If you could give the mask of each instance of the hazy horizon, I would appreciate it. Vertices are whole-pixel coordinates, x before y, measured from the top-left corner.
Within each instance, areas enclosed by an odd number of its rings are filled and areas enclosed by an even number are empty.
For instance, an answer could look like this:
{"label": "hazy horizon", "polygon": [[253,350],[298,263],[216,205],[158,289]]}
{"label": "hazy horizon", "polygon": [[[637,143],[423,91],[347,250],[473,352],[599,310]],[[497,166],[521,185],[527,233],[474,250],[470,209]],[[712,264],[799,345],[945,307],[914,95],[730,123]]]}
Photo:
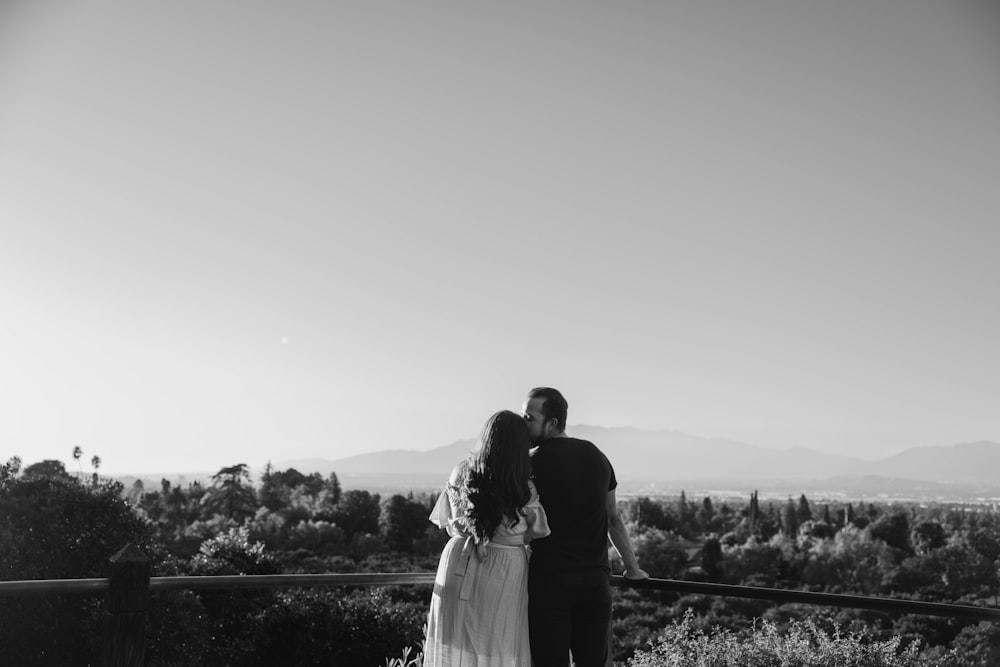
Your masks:
{"label": "hazy horizon", "polygon": [[[265,467],[269,464],[278,469],[304,461],[335,461],[373,454],[381,454],[389,452],[416,452],[425,453],[440,449],[445,449],[460,443],[468,443],[474,448],[477,437],[471,436],[425,449],[402,447],[394,447],[387,449],[358,452],[341,456],[331,456],[320,454],[292,457],[270,456],[263,460],[233,460],[230,464],[245,463],[255,477],[262,473]],[[178,474],[194,473],[203,474],[214,474],[218,469],[200,468],[184,469],[131,470],[108,473],[112,475],[134,475],[138,476],[163,473]],[[884,460],[912,448],[904,448],[898,451],[871,456],[833,452],[863,462],[871,462]],[[598,443],[610,457],[615,458],[618,443],[613,439],[605,439]],[[942,448],[986,442],[1000,446],[1000,444],[982,440],[974,442],[959,442],[928,446],[935,448]],[[63,457],[55,457],[67,464],[67,471],[76,474],[78,465],[68,455]],[[722,440],[779,452],[788,450],[789,448],[768,447],[727,439]],[[639,429],[648,432],[668,432],[697,438],[700,436],[664,429]],[[86,456],[81,461],[81,470],[88,475],[93,472],[86,461],[90,458]],[[575,425],[579,428],[595,428],[595,425]],[[572,435],[574,425],[570,425],[566,432]],[[596,428],[635,428],[633,427],[604,427],[596,426]],[[712,477],[711,471],[706,471],[706,477]],[[303,468],[300,472],[314,472]],[[865,474],[864,470],[859,470],[858,475]],[[812,450],[822,454],[823,450]]]}
{"label": "hazy horizon", "polygon": [[101,473],[212,470],[238,462],[342,457],[386,449],[426,450],[475,436],[496,409],[519,409],[526,391],[537,384],[559,387],[570,402],[570,423],[669,430],[781,449],[797,446],[875,460],[912,447],[1000,440],[1000,310],[996,306],[1000,154],[1000,7],[988,2],[694,3],[578,3],[573,6],[220,2],[128,3],[112,0],[0,3],[0,458],[71,460],[74,445],[102,459]]}

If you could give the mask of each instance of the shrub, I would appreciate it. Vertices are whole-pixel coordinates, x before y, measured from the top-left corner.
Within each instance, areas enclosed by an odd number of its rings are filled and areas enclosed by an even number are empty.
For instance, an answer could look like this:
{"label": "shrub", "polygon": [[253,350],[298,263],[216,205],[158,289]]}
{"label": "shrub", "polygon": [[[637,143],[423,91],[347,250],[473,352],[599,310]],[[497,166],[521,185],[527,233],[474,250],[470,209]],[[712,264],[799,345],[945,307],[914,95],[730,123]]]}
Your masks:
{"label": "shrub", "polygon": [[[328,667],[384,664],[386,655],[402,655],[405,648],[418,649],[422,640],[430,590],[418,601],[395,600],[388,589],[317,588],[214,590],[157,596],[157,605],[151,604],[150,619],[156,623],[147,662],[152,667],[285,667]],[[260,543],[251,540],[247,528],[235,528],[202,543],[198,554],[185,565],[191,575],[272,574],[279,570],[276,559]],[[190,631],[185,637],[170,619],[177,616]]]}
{"label": "shrub", "polygon": [[393,602],[380,590],[360,590],[347,595],[336,589],[293,589],[279,594],[274,604],[265,610],[258,620],[252,659],[240,664],[251,666],[344,667],[385,664],[385,655],[400,655],[406,649],[421,646],[427,606]]}
{"label": "shrub", "polygon": [[[249,664],[254,654],[254,642],[258,632],[258,619],[274,602],[276,595],[272,589],[201,590],[196,597],[203,611],[203,627],[212,640],[201,648],[200,662],[207,665]],[[279,570],[275,561],[260,542],[251,542],[246,527],[232,529],[203,542],[189,564],[191,574],[201,576],[278,574]]]}
{"label": "shrub", "polygon": [[423,654],[419,652],[411,656],[412,651],[410,647],[403,648],[402,657],[390,659],[386,658],[385,667],[420,667],[423,663]]}
{"label": "shrub", "polygon": [[842,635],[836,627],[829,634],[812,621],[792,621],[783,634],[775,623],[766,620],[754,626],[748,636],[742,638],[729,630],[715,629],[709,632],[694,627],[693,614],[689,613],[664,630],[648,651],[637,652],[629,662],[629,667],[700,667],[707,664],[716,667],[745,667],[749,665],[780,665],[784,667],[915,667],[923,664],[919,655],[919,645],[915,642],[901,649],[899,638],[874,642],[862,634]]}
{"label": "shrub", "polygon": [[[95,484],[82,484],[66,476],[26,476],[19,479],[7,479],[0,487],[0,580],[96,578],[108,576],[110,557],[131,541],[156,560],[155,550],[150,543],[148,526],[135,515],[121,496],[122,486],[116,482],[100,481]],[[40,595],[0,599],[0,663],[18,666],[95,664],[100,651],[104,605],[101,597],[73,595]]]}

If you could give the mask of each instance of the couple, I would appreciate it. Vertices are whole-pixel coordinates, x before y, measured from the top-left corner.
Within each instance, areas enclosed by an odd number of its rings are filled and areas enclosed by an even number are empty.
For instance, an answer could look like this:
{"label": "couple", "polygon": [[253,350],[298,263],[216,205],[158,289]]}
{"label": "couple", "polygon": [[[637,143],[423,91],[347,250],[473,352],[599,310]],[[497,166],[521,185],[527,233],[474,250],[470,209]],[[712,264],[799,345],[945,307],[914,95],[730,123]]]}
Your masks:
{"label": "couple", "polygon": [[559,391],[544,387],[530,390],[521,415],[508,411],[497,412],[485,424],[476,453],[455,468],[430,517],[432,522],[448,530],[451,537],[441,556],[430,607],[424,653],[424,667],[563,667],[569,664],[570,651],[577,667],[610,665],[611,605],[607,543],[608,535],[626,565],[625,577],[637,580],[649,576],[639,568],[626,529],[616,509],[616,479],[610,462],[592,443],[565,435],[567,403]]}

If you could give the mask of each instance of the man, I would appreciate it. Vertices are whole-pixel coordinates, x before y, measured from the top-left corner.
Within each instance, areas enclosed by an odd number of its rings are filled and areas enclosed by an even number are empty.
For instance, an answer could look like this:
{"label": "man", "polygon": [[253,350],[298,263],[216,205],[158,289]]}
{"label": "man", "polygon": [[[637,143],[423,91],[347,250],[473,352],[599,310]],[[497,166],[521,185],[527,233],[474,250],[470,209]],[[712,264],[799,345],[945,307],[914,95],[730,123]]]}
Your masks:
{"label": "man", "polygon": [[535,667],[566,667],[571,650],[576,667],[603,667],[610,663],[611,603],[607,541],[609,534],[626,567],[625,578],[648,579],[648,574],[639,568],[626,528],[617,511],[615,472],[605,455],[591,442],[571,437],[565,433],[568,405],[560,392],[547,386],[530,390],[523,409],[533,447],[532,458],[533,477],[551,529],[550,536],[532,541],[532,553],[529,565],[529,637]]}

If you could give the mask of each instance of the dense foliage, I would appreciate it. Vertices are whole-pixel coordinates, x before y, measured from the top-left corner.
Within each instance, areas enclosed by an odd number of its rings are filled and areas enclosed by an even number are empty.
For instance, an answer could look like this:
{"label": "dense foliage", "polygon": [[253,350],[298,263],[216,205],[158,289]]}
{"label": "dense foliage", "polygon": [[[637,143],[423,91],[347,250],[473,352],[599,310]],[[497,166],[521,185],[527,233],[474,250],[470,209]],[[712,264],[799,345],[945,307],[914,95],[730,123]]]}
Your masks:
{"label": "dense foliage", "polygon": [[[358,489],[342,493],[335,475],[325,479],[289,471],[266,476],[262,487],[254,487],[243,464],[221,469],[208,486],[194,484],[182,489],[163,479],[159,488],[148,493],[140,482],[127,491],[118,482],[68,474],[60,462],[48,461],[22,468],[15,459],[0,467],[0,580],[106,577],[111,555],[132,542],[150,557],[153,576],[434,570],[443,539],[426,521],[432,499],[396,496],[385,499]],[[149,666],[171,666],[384,665],[386,656],[420,648],[431,586],[396,586],[375,590],[364,588],[215,590],[156,593],[150,596],[146,658]],[[99,665],[105,604],[98,596],[29,596],[0,598],[0,641],[4,648],[4,660],[17,665]]]}
{"label": "dense foliage", "polygon": [[[123,499],[121,484],[106,481],[95,484],[84,484],[66,475],[27,474],[21,479],[13,480],[0,474],[0,580],[86,578],[108,576],[108,559],[127,543],[134,543],[152,553],[156,551],[150,542],[148,528]],[[65,665],[86,664],[80,656],[96,656],[100,649],[102,601],[89,596],[35,596],[0,598],[0,641],[5,665]]]}
{"label": "dense foliage", "polygon": [[859,634],[842,634],[835,628],[829,632],[821,628],[813,621],[794,621],[783,631],[771,620],[752,627],[749,636],[739,636],[731,631],[716,628],[709,632],[695,626],[692,611],[688,610],[681,621],[676,621],[657,638],[649,650],[640,651],[628,661],[629,667],[700,667],[707,664],[716,667],[745,667],[749,665],[779,665],[783,667],[916,667],[928,664],[920,660],[916,642],[902,648],[898,637],[883,641],[874,640]]}
{"label": "dense foliage", "polygon": [[[793,667],[990,667],[997,664],[986,643],[978,642],[971,650],[960,641],[956,647],[946,651],[919,652],[920,640],[915,640],[906,646],[899,636],[879,641],[863,631],[845,632],[835,624],[826,630],[814,620],[793,620],[783,629],[774,621],[764,620],[751,626],[748,632],[739,633],[717,627],[708,631],[695,625],[693,612],[689,608],[681,621],[675,621],[652,641],[648,649],[637,651],[628,662],[628,667],[744,667],[751,665]],[[991,635],[998,633],[995,629],[976,628]]]}
{"label": "dense foliage", "polygon": [[[173,485],[165,479],[153,490],[138,482],[127,490],[115,481],[67,473],[60,461],[46,461],[21,468],[19,459],[0,466],[0,579],[88,578],[106,576],[109,556],[127,543],[135,543],[150,557],[154,576],[288,573],[433,571],[447,535],[426,521],[435,497],[411,494],[382,497],[362,489],[342,490],[337,477],[267,469],[255,485],[243,463],[221,469],[208,484]],[[844,503],[819,505],[803,496],[785,501],[707,498],[690,502],[684,493],[677,499],[625,499],[620,504],[642,566],[655,577],[972,604],[996,605],[1000,551],[1000,514],[986,506]],[[384,665],[388,656],[411,656],[419,650],[431,586],[394,586],[377,590],[343,587],[154,593],[150,599],[147,663],[152,667],[191,665]],[[771,603],[765,601],[616,588],[614,614],[615,662],[639,665],[735,664],[739,662],[681,662],[664,648],[710,646],[748,657],[768,646],[812,646],[835,656],[860,650],[868,662],[790,662],[786,664],[1000,665],[1000,631],[994,626],[943,618]],[[17,665],[97,665],[104,601],[88,596],[0,598],[0,638],[7,656]]]}
{"label": "dense foliage", "polygon": [[[679,500],[635,499],[622,504],[640,562],[654,577],[987,606],[997,606],[1000,547],[1000,515],[989,505],[843,503],[813,508],[806,497],[761,503],[755,493],[743,504],[731,500],[715,509],[712,499],[689,503],[683,495]],[[794,620],[834,623],[848,632],[868,632],[878,642],[897,638],[909,645],[920,641],[922,659],[941,660],[953,645],[971,662],[955,664],[1000,664],[1000,644],[990,625],[939,617],[877,613],[863,610],[775,604],[762,600],[616,589],[615,620],[616,660],[625,660],[668,626],[682,620],[689,609],[696,612],[690,623],[705,632],[718,627],[746,640],[754,618],[782,625]]]}

